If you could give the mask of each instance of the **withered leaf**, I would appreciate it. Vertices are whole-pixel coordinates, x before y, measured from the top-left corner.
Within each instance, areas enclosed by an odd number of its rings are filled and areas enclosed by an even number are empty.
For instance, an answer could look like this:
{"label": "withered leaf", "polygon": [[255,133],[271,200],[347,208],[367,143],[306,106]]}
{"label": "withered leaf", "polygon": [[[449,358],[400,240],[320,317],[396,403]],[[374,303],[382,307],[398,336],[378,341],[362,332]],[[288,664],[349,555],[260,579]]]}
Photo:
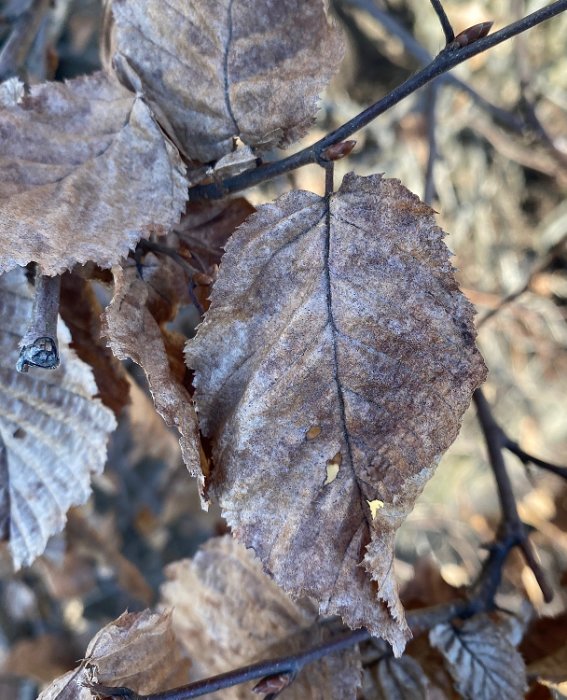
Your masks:
{"label": "withered leaf", "polygon": [[100,320],[102,308],[89,282],[77,274],[65,273],[61,279],[61,294],[60,313],[72,336],[71,346],[78,356],[92,368],[101,401],[118,415],[129,402],[129,385],[126,372],[123,366],[114,356],[109,348],[105,346],[100,336]]}
{"label": "withered leaf", "polygon": [[396,530],[410,511],[443,452],[455,438],[473,390],[484,378],[486,370],[474,343],[472,308],[458,290],[442,235],[430,209],[395,180],[349,175],[338,192],[328,199],[299,190],[261,208],[230,239],[212,295],[211,310],[185,352],[188,366],[195,369],[196,400],[202,431],[212,440],[214,462],[209,493],[217,497],[235,534],[254,550],[278,583],[293,594],[314,596],[324,614],[340,614],[351,627],[363,626],[391,641],[399,654],[408,635],[393,573],[393,547]]}
{"label": "withered leaf", "polygon": [[[207,677],[259,660],[293,654],[320,642],[324,631],[320,626],[313,626],[317,619],[317,608],[308,601],[295,603],[271,580],[263,573],[261,565],[251,552],[228,535],[209,541],[192,560],[182,560],[169,565],[166,570],[167,581],[161,588],[162,601],[173,608],[173,628],[192,662],[191,673],[195,678]],[[359,652],[352,650],[338,655],[329,656],[307,667],[282,695],[289,700],[323,700],[354,699],[360,680]],[[235,687],[211,696],[231,700],[248,700],[255,697],[248,685]]]}
{"label": "withered leaf", "polygon": [[457,626],[446,624],[438,625],[429,634],[431,644],[440,651],[461,695],[469,700],[516,700],[523,696],[526,685],[526,675],[524,661],[519,653],[494,622],[487,615],[478,615]]}
{"label": "withered leaf", "polygon": [[396,659],[388,655],[383,658],[365,670],[363,688],[364,700],[429,700],[430,682],[418,663],[410,657],[406,656]]}
{"label": "withered leaf", "polygon": [[103,331],[114,354],[120,359],[131,359],[141,367],[146,374],[156,409],[168,425],[177,428],[181,436],[180,443],[184,461],[191,474],[201,475],[200,447],[198,427],[194,409],[188,391],[172,371],[161,329],[149,307],[156,301],[152,293],[151,279],[156,276],[156,283],[165,283],[159,272],[163,270],[153,255],[156,264],[144,267],[144,280],[140,276],[134,261],[127,261],[126,266],[113,268],[115,283],[114,297],[104,313]]}
{"label": "withered leaf", "polygon": [[106,442],[116,423],[112,413],[97,400],[91,399],[97,390],[91,370],[68,349],[69,336],[65,327],[60,325],[59,336],[62,361],[59,369],[51,371],[39,370],[21,374],[15,368],[18,355],[18,341],[25,331],[31,314],[32,298],[23,270],[19,268],[0,276],[0,442],[3,448],[0,517],[2,536],[8,543],[16,568],[30,563],[42,553],[49,537],[63,528],[69,507],[85,502],[89,496],[91,474],[102,471],[106,458]]}
{"label": "withered leaf", "polygon": [[153,233],[164,233],[178,221],[186,196],[184,168],[178,153],[158,127],[147,104],[103,72],[63,83],[46,83],[30,87],[30,94],[0,109],[0,138],[2,145],[0,156],[0,272],[34,261],[39,263],[44,274],[56,275],[77,262],[94,261],[104,268],[116,264],[140,238]]}
{"label": "withered leaf", "polygon": [[238,197],[220,202],[189,203],[186,212],[183,216],[179,225],[174,229],[182,243],[188,247],[191,253],[205,270],[220,263],[226,243],[234,231],[256,209],[244,198]]}
{"label": "withered leaf", "polygon": [[76,669],[57,679],[39,696],[38,700],[91,700],[93,696],[85,684],[98,684],[108,686],[127,686],[142,695],[169,689],[187,682],[187,662],[183,660],[171,626],[171,616],[168,612],[159,614],[146,610],[140,613],[125,613],[102,629],[90,642],[82,664]]}
{"label": "withered leaf", "polygon": [[144,92],[152,104],[163,113],[181,150],[192,159],[207,161],[220,158],[233,149],[234,137],[239,136],[246,145],[264,148],[286,145],[303,135],[314,120],[319,94],[340,63],[343,53],[342,35],[329,23],[322,0],[263,0],[257,3],[246,0],[217,0],[204,4],[196,1],[114,0],[115,49],[127,59],[115,61],[127,74],[132,68],[140,78]]}

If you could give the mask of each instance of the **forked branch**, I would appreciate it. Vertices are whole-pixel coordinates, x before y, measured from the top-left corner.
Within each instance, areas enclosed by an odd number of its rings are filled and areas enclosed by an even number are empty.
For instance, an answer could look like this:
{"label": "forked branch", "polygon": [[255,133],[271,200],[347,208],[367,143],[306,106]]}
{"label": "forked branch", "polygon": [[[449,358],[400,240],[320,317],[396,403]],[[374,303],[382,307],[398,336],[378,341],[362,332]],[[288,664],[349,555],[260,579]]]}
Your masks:
{"label": "forked branch", "polygon": [[483,37],[464,46],[450,46],[441,51],[431,63],[400,85],[387,95],[338,128],[312,145],[287,158],[267,164],[217,183],[198,185],[189,189],[189,201],[197,201],[222,198],[230,194],[250,187],[308,164],[320,162],[323,151],[333,145],[345,140],[379,116],[428,83],[463,62],[567,10],[567,0],[555,0],[557,1],[490,35]]}
{"label": "forked branch", "polygon": [[547,580],[530,541],[528,530],[519,516],[513,489],[504,460],[503,453],[504,442],[503,437],[503,432],[493,416],[488,403],[481,390],[477,389],[473,396],[477,411],[478,418],[485,438],[491,467],[496,481],[502,512],[502,519],[500,527],[500,533],[503,538],[510,537],[521,550],[528,566],[532,571],[542,592],[545,601],[550,602],[553,598],[553,591]]}

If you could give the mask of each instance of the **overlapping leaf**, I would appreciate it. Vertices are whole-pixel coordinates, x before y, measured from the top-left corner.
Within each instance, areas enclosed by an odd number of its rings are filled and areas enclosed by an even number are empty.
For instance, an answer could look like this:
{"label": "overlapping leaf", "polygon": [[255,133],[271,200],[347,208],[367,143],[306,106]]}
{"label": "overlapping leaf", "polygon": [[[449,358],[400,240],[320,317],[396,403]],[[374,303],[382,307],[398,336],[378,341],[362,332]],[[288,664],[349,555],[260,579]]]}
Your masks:
{"label": "overlapping leaf", "polygon": [[184,168],[176,150],[162,133],[144,100],[128,91],[103,72],[64,83],[46,83],[31,87],[30,94],[2,103],[0,110],[0,272],[35,260],[45,274],[57,274],[78,262],[93,261],[105,268],[114,265],[141,238],[152,232],[165,232],[178,221],[186,196]]}
{"label": "overlapping leaf", "polygon": [[35,370],[23,375],[15,370],[18,354],[18,342],[26,329],[31,314],[32,300],[22,268],[0,276],[0,442],[2,446],[0,484],[0,518],[2,539],[7,541],[16,567],[30,563],[42,553],[49,537],[63,528],[69,506],[85,502],[90,493],[90,474],[102,471],[105,462],[107,438],[116,425],[112,413],[92,397],[97,391],[91,370],[67,348],[68,334],[64,326],[60,327],[62,366],[55,371]]}
{"label": "overlapping leaf", "polygon": [[338,30],[330,25],[321,0],[217,0],[203,4],[196,0],[114,0],[115,46],[141,79],[145,93],[170,124],[180,149],[193,159],[207,161],[219,158],[232,150],[234,137],[239,136],[247,145],[268,148],[274,145],[285,145],[303,135],[314,119],[319,93],[338,66],[343,54],[342,38]]}
{"label": "overlapping leaf", "polygon": [[391,641],[399,654],[408,635],[392,569],[394,536],[441,456],[457,435],[461,416],[470,401],[472,390],[484,379],[485,369],[474,343],[471,308],[457,288],[442,232],[435,224],[431,210],[395,180],[348,175],[339,191],[328,199],[299,190],[259,209],[230,240],[213,293],[211,310],[186,352],[188,365],[195,369],[196,399],[202,430],[212,439],[215,464],[209,484],[235,534],[254,550],[278,583],[293,594],[314,596],[324,614],[340,614],[352,627],[362,625]]}
{"label": "overlapping leaf", "polygon": [[404,656],[398,660],[387,655],[365,670],[363,688],[364,700],[429,700],[431,684],[419,664],[409,656]]}
{"label": "overlapping leaf", "polygon": [[[208,542],[193,559],[176,562],[166,569],[167,581],[162,588],[162,600],[173,609],[173,624],[176,634],[192,661],[192,674],[196,678],[214,675],[261,659],[296,653],[320,641],[323,630],[313,626],[317,618],[317,608],[307,601],[295,603],[264,574],[260,564],[248,550],[228,536]],[[355,698],[360,679],[359,655],[353,650],[337,655],[329,656],[308,667],[282,696],[289,700],[343,700]],[[251,697],[249,686],[240,686],[225,691],[219,696],[226,700],[243,700]]]}
{"label": "overlapping leaf", "polygon": [[180,651],[171,627],[171,617],[169,613],[157,614],[146,610],[140,613],[126,613],[107,625],[91,640],[82,663],[78,668],[57,679],[40,695],[38,700],[90,700],[94,697],[90,689],[84,686],[89,683],[114,686],[128,686],[142,695],[171,688],[186,682],[187,665],[180,655]]}
{"label": "overlapping leaf", "polygon": [[[175,303],[175,293],[171,286],[183,287],[182,276],[165,275],[165,267],[158,264],[153,255],[154,264],[144,266],[144,279],[141,278],[136,265],[132,262],[123,267],[114,268],[115,287],[114,296],[104,315],[103,331],[108,338],[109,345],[118,359],[131,359],[142,367],[147,377],[156,408],[167,424],[178,429],[181,435],[180,443],[184,461],[190,471],[195,475],[201,475],[198,426],[190,395],[171,368],[164,337],[160,325],[149,308],[154,303],[154,315],[167,314]],[[158,287],[158,293],[152,289],[152,279]],[[170,319],[166,316],[159,321]]]}
{"label": "overlapping leaf", "polygon": [[526,676],[524,663],[521,656],[504,634],[487,616],[481,615],[468,620],[458,627],[447,624],[439,625],[430,632],[430,642],[444,657],[449,671],[455,681],[457,689],[462,696],[470,700],[516,700],[523,697],[526,686]]}

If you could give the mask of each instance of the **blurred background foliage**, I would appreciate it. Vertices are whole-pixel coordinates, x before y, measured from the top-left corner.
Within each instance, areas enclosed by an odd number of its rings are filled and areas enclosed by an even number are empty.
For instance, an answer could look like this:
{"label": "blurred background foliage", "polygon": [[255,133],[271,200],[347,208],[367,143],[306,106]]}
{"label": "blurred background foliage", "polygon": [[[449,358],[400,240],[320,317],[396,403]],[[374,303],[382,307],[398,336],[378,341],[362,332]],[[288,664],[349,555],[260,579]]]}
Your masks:
{"label": "blurred background foliage", "polygon": [[[477,308],[478,340],[490,372],[485,392],[502,427],[530,453],[559,464],[566,462],[567,446],[567,198],[567,16],[562,15],[463,64],[448,76],[408,98],[356,135],[358,143],[352,156],[336,164],[336,183],[351,168],[361,175],[383,171],[432,203],[448,239],[463,290]],[[195,486],[182,465],[176,439],[154,413],[141,373],[132,366],[132,405],[125,410],[110,449],[107,470],[95,483],[93,499],[84,507],[71,512],[66,532],[52,539],[47,552],[32,567],[14,575],[2,561],[0,587],[0,700],[34,698],[38,686],[75,665],[92,634],[127,608],[138,611],[155,601],[165,563],[194,554],[199,544],[225,528],[217,511],[201,512]],[[397,573],[408,598],[431,604],[441,583],[457,588],[473,581],[484,555],[479,545],[490,541],[499,517],[498,499],[473,409],[466,415],[460,437],[446,455],[398,537]],[[316,125],[297,150],[338,126],[397,85],[443,47],[443,34],[429,3],[424,0],[334,0],[333,9],[348,36],[349,50],[342,70],[324,96]],[[559,613],[566,608],[567,530],[567,486],[557,476],[525,467],[512,455],[507,456],[523,520],[535,527],[534,541],[558,596],[545,606],[531,572],[516,555],[508,565],[500,602],[509,609],[518,609],[526,596],[538,612]],[[54,0],[32,48],[25,68],[27,81],[61,80],[97,70],[103,15],[99,0]],[[445,7],[457,32],[480,21],[494,20],[495,30],[542,6],[525,0],[447,0]],[[324,192],[324,176],[318,166],[309,166],[245,193],[255,206],[294,187]],[[0,1],[0,47],[30,1]],[[178,327],[190,334],[197,314],[181,314]]]}

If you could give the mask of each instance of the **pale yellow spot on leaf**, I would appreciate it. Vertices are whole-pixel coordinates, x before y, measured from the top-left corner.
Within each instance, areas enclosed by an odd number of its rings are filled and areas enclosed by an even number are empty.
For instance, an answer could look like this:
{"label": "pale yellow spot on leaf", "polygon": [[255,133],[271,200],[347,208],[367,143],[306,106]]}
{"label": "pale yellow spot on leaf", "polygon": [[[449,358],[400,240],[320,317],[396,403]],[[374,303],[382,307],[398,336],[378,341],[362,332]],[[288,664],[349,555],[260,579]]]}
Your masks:
{"label": "pale yellow spot on leaf", "polygon": [[324,485],[327,485],[333,482],[336,478],[338,474],[339,470],[339,465],[335,463],[329,463],[327,466],[327,476]]}
{"label": "pale yellow spot on leaf", "polygon": [[375,518],[379,509],[383,508],[385,504],[383,501],[376,499],[371,501],[367,501],[368,504],[371,512],[372,519],[376,519]]}

